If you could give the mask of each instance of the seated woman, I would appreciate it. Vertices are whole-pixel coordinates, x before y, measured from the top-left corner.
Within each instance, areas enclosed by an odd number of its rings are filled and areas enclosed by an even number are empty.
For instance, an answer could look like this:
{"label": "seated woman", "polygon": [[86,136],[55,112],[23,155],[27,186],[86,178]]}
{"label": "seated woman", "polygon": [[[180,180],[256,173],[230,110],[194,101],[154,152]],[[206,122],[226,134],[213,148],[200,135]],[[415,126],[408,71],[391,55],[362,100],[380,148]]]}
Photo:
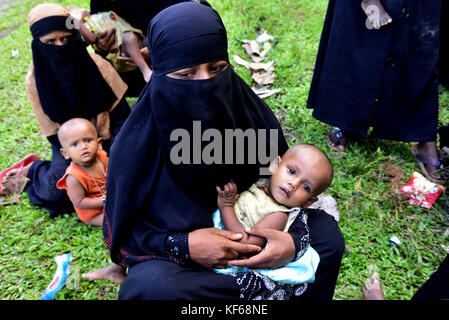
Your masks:
{"label": "seated woman", "polygon": [[100,137],[104,140],[103,147],[105,151],[109,152],[111,144],[130,112],[130,108],[124,97],[127,87],[113,67],[104,59],[93,53],[88,53],[77,29],[67,29],[66,20],[69,15],[64,8],[57,4],[44,3],[34,7],[29,14],[28,20],[33,38],[32,45],[33,59],[26,80],[26,88],[31,105],[42,134],[46,136],[52,147],[52,161],[40,161],[36,157],[18,170],[11,170],[2,176],[2,180],[9,179],[18,174],[25,176],[30,180],[26,190],[30,200],[33,204],[47,209],[52,217],[67,212],[74,212],[73,207],[64,190],[57,190],[56,183],[64,174],[70,162],[63,157],[60,152],[61,147],[57,136],[59,125],[72,118],[84,118],[92,121],[98,131]]}
{"label": "seated woman", "polygon": [[[253,268],[276,268],[295,260],[300,248],[300,226],[294,222],[287,232],[255,228],[247,232],[266,238],[268,243],[262,252],[259,246],[240,243],[241,234],[214,228],[211,215],[217,208],[215,185],[222,186],[232,179],[241,190],[247,189],[258,177],[261,168],[270,162],[257,158],[254,164],[246,159],[253,154],[247,144],[231,149],[220,144],[215,151],[230,161],[203,161],[208,145],[202,138],[213,132],[223,138],[228,130],[236,130],[277,133],[275,140],[264,134],[256,135],[255,145],[276,149],[281,156],[288,148],[279,123],[271,110],[232,69],[228,59],[226,30],[220,17],[212,8],[192,2],[187,2],[174,5],[160,12],[151,22],[148,34],[148,46],[151,54],[153,75],[118,136],[111,154],[107,181],[108,195],[106,200],[103,233],[113,262],[129,267],[127,277],[119,291],[119,299],[295,299],[303,298],[332,299],[344,248],[344,239],[334,219],[323,211],[311,210],[308,220],[312,245],[321,257],[314,284],[279,284],[263,276],[259,277],[250,272],[224,275],[215,273],[212,268],[223,268],[230,264]],[[177,144],[175,135],[180,130],[191,137],[185,145],[189,154],[179,165],[173,150]],[[236,158],[245,159],[243,164],[237,164]],[[236,260],[239,256],[248,256],[248,259]]]}

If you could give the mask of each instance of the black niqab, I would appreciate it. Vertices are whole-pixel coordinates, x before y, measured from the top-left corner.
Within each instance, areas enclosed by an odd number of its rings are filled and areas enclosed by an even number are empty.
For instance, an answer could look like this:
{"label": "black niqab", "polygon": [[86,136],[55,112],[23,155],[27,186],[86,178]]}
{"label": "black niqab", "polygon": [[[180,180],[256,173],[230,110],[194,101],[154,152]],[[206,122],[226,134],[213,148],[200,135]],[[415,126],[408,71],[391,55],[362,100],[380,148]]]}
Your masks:
{"label": "black niqab", "polygon": [[[128,265],[135,262],[155,258],[163,259],[166,236],[173,233],[186,233],[199,228],[213,227],[211,215],[217,208],[217,195],[215,187],[233,180],[241,191],[249,187],[258,177],[260,167],[268,165],[258,160],[253,164],[233,164],[205,163],[176,165],[171,161],[170,152],[179,141],[171,141],[170,136],[176,128],[189,131],[191,151],[194,143],[193,122],[200,121],[202,135],[208,129],[215,129],[223,135],[226,129],[274,129],[278,134],[278,140],[272,146],[277,145],[279,154],[283,154],[288,147],[277,119],[270,109],[229,66],[225,71],[208,80],[181,80],[169,78],[165,74],[178,69],[211,61],[228,60],[226,30],[218,14],[212,8],[191,2],[174,5],[164,10],[153,19],[148,32],[148,41],[154,72],[129,118],[119,133],[111,152],[107,182],[108,188],[103,229],[104,236],[114,262]],[[268,133],[266,138],[261,139],[266,148],[270,147]],[[244,150],[246,160],[248,155],[248,144]],[[202,141],[202,147],[209,143]]]}
{"label": "black niqab", "polygon": [[[68,30],[66,26],[66,16],[50,16],[39,21],[32,25],[31,30],[33,35],[32,48],[34,70],[38,95],[45,114],[54,122],[61,123],[76,117],[84,118],[89,120],[105,110],[109,109],[117,98],[102,76],[97,66],[88,53],[79,33],[76,29]],[[43,43],[38,38],[53,31],[71,31],[72,35],[66,44],[60,46]]]}

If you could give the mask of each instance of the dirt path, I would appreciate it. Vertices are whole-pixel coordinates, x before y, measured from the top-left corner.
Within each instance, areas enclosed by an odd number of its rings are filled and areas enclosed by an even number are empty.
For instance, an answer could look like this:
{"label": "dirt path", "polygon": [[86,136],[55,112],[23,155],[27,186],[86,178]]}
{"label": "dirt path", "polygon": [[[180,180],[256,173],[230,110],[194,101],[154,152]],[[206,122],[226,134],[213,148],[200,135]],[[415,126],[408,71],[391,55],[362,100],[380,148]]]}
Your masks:
{"label": "dirt path", "polygon": [[[21,0],[0,0],[0,18],[5,10],[15,2],[18,1],[23,1]],[[11,33],[16,28],[9,28],[11,29],[0,30],[0,41],[5,37]]]}

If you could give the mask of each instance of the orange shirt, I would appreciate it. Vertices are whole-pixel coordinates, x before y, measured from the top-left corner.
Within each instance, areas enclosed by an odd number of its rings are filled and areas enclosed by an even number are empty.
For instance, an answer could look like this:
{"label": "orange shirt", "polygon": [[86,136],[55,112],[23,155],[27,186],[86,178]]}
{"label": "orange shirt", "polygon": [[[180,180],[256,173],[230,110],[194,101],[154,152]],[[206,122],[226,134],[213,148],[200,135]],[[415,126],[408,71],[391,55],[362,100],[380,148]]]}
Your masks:
{"label": "orange shirt", "polygon": [[[95,182],[92,177],[92,176],[79,166],[72,162],[66,170],[65,175],[58,181],[56,185],[58,189],[65,189],[70,199],[70,192],[67,186],[66,181],[67,176],[70,175],[74,176],[82,185],[84,188],[86,193],[86,197],[91,198],[98,198],[102,196],[102,191],[106,196],[106,176],[102,177],[95,177]],[[103,213],[103,208],[91,209],[79,209],[75,207],[75,210],[79,217],[81,221],[85,222],[91,219],[97,215]],[[106,174],[107,172],[107,162],[108,158],[106,152],[103,150],[98,150],[97,156],[104,166]],[[100,191],[98,187],[102,188],[100,193]]]}

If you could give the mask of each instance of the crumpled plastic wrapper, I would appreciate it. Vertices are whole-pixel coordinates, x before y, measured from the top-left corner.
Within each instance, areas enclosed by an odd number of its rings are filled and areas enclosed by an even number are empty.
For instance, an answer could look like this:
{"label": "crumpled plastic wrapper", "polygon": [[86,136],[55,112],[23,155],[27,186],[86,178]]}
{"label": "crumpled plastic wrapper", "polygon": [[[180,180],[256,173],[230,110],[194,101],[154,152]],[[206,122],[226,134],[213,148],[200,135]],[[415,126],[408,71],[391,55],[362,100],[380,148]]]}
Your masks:
{"label": "crumpled plastic wrapper", "polygon": [[400,190],[404,193],[410,197],[410,204],[418,205],[427,208],[431,208],[434,203],[446,188],[443,186],[430,181],[418,172],[414,172],[411,178]]}
{"label": "crumpled plastic wrapper", "polygon": [[338,223],[340,219],[340,215],[335,198],[330,195],[326,194],[322,194],[318,195],[318,200],[308,207],[311,208],[316,209],[320,209],[324,211],[330,215],[331,215]]}

